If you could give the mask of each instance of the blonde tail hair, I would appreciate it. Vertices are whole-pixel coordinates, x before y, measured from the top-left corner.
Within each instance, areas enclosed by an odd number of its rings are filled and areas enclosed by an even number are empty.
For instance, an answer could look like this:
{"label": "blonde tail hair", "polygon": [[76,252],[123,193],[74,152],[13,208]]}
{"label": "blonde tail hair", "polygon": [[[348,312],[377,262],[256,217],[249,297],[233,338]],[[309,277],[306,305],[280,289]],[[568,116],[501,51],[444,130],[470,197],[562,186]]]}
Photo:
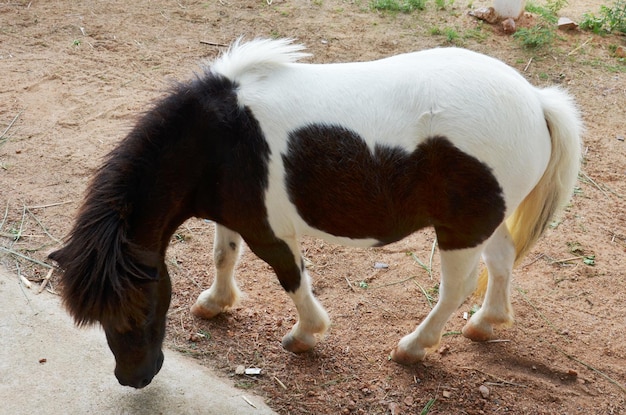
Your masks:
{"label": "blonde tail hair", "polygon": [[[581,145],[582,123],[579,111],[571,97],[559,88],[553,87],[538,91],[550,135],[552,151],[546,170],[538,183],[506,221],[506,225],[510,231],[516,252],[514,267],[522,260],[542,235],[550,222],[554,217],[569,201],[578,176],[581,154]],[[475,295],[482,297],[486,291],[488,278],[488,272],[486,268],[480,274]]]}

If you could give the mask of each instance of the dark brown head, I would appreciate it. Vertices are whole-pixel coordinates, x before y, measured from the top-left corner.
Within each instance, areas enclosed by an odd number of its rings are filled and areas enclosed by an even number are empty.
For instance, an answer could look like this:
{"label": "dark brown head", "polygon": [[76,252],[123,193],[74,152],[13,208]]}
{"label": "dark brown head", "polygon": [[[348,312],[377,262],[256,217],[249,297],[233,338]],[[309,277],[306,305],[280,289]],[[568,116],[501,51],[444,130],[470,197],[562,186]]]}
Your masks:
{"label": "dark brown head", "polygon": [[[115,374],[120,384],[140,388],[148,385],[163,365],[162,343],[165,335],[166,314],[170,303],[171,289],[170,279],[163,260],[156,255],[143,252],[124,239],[123,227],[119,227],[108,221],[103,221],[100,226],[90,232],[79,232],[75,229],[65,247],[50,254],[50,258],[57,262],[63,273],[61,280],[63,302],[79,327],[100,323],[105,332],[108,344],[116,360]],[[87,222],[89,215],[82,212],[76,226]]]}
{"label": "dark brown head", "polygon": [[148,384],[161,367],[163,360],[161,349],[171,292],[170,281],[164,261],[165,252],[171,236],[178,226],[191,216],[210,218],[221,223],[224,210],[222,194],[249,195],[250,178],[265,177],[260,167],[269,152],[258,126],[247,110],[239,107],[235,96],[236,85],[223,77],[208,72],[204,77],[176,86],[172,92],[141,117],[129,135],[111,152],[87,189],[86,196],[66,245],[49,256],[63,269],[62,284],[63,301],[78,325],[101,324],[116,360],[116,375],[120,383],[139,388]]}

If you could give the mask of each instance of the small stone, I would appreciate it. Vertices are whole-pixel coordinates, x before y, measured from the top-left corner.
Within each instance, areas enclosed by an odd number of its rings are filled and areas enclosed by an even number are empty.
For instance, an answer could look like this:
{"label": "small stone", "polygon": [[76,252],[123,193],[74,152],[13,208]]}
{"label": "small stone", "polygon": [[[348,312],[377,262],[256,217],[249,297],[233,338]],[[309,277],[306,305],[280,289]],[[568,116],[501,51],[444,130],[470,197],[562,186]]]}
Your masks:
{"label": "small stone", "polygon": [[411,396],[407,396],[403,401],[404,404],[409,407],[413,405],[414,401],[413,397]]}
{"label": "small stone", "polygon": [[499,19],[493,7],[482,7],[484,8],[479,8],[475,10],[470,10],[469,15],[477,18],[477,19],[486,21],[491,24],[495,23]]}
{"label": "small stone", "polygon": [[573,370],[574,369],[569,369],[568,372],[568,376],[573,377],[571,378],[576,378],[578,375],[577,371]]}
{"label": "small stone", "polygon": [[566,17],[560,17],[557,24],[558,28],[558,29],[566,31],[572,30],[576,30],[577,29],[579,25],[577,23]]}
{"label": "small stone", "polygon": [[442,396],[445,398],[450,398],[452,395],[453,394],[449,391],[446,390],[442,391]]}
{"label": "small stone", "polygon": [[516,31],[516,26],[515,22],[513,18],[508,18],[502,21],[502,26],[504,33],[509,34],[515,33]]}
{"label": "small stone", "polygon": [[242,365],[238,365],[235,370],[235,374],[239,375],[243,375],[245,372],[245,367]]}
{"label": "small stone", "polygon": [[490,395],[490,392],[489,388],[484,385],[482,385],[479,387],[479,391],[481,395],[484,399],[488,399]]}
{"label": "small stone", "polygon": [[439,354],[443,356],[449,353],[450,351],[450,346],[446,344],[446,345],[441,346],[438,351]]}
{"label": "small stone", "polygon": [[389,267],[389,265],[385,263],[380,262],[376,262],[374,265],[374,268],[377,269],[388,269]]}

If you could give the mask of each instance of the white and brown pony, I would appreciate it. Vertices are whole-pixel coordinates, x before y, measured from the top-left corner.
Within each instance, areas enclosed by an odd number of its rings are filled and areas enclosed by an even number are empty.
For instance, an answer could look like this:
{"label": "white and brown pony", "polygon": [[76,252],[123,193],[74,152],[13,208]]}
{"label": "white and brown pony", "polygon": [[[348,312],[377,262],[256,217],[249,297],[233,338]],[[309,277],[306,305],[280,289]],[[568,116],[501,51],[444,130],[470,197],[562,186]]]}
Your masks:
{"label": "white and brown pony", "polygon": [[335,243],[363,247],[381,246],[397,241],[424,227],[434,226],[441,254],[440,300],[414,331],[401,339],[391,355],[394,361],[407,365],[420,361],[440,340],[444,324],[477,285],[477,271],[481,255],[489,271],[484,304],[462,331],[471,340],[489,339],[495,326],[513,322],[509,295],[512,267],[534,245],[557,210],[568,202],[579,169],[581,120],[569,95],[556,88],[536,89],[514,70],[498,60],[463,49],[444,48],[399,55],[372,62],[328,64],[297,63],[304,56],[303,47],[288,40],[257,40],[246,43],[237,42],[195,79],[180,84],[139,119],[133,130],[109,155],[91,183],[66,245],[49,256],[63,269],[63,300],[78,324],[101,323],[116,361],[115,375],[122,384],[139,388],[148,385],[163,363],[162,344],[172,285],[163,259],[172,233],[190,216],[212,219],[217,224],[214,249],[216,275],[212,286],[201,294],[190,311],[197,316],[209,319],[233,305],[240,294],[232,274],[243,242],[272,268],[297,309],[298,321],[281,342],[286,350],[297,353],[310,350],[329,327],[329,316],[313,295],[297,239],[302,235],[312,235]]}

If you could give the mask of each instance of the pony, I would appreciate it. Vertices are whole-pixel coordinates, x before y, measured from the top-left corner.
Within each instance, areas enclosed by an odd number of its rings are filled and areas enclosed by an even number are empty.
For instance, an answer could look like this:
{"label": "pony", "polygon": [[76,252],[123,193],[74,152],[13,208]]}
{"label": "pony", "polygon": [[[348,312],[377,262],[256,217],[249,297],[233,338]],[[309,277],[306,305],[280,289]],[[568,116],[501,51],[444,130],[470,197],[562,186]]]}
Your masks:
{"label": "pony", "polygon": [[458,48],[437,48],[368,62],[321,64],[302,63],[305,47],[289,39],[237,41],[193,78],[179,83],[140,118],[130,132],[107,157],[91,181],[64,246],[48,256],[61,268],[62,300],[78,326],[101,323],[116,362],[115,374],[120,384],[140,388],[150,383],[163,364],[162,346],[172,287],[164,258],[172,233],[190,216],[215,221],[215,278],[210,288],[200,294],[190,312],[207,320],[233,306],[240,295],[233,273],[243,244],[272,267],[297,309],[297,321],[281,342],[288,352],[301,353],[313,348],[329,327],[330,317],[314,296],[297,238],[306,234],[335,243],[363,247],[381,246],[397,241],[425,227],[434,227],[441,255],[440,300],[415,330],[400,339],[390,358],[408,366],[424,359],[427,349],[437,346],[448,318],[476,288],[481,256],[488,272],[481,277],[485,302],[462,329],[465,337],[478,342],[492,338],[494,327],[513,323],[509,293],[512,270],[543,233],[552,217],[569,201],[579,170],[582,124],[574,99],[559,88],[537,89],[514,69],[491,57]]}

